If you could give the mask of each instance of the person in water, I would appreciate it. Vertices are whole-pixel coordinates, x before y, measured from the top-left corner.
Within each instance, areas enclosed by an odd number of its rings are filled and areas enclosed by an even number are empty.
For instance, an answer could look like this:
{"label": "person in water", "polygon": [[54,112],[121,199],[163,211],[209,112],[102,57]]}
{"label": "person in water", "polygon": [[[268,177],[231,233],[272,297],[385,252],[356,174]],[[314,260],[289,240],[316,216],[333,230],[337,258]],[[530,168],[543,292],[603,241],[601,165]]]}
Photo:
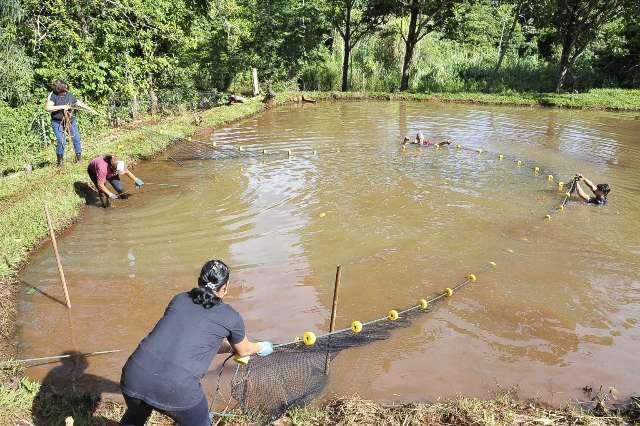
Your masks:
{"label": "person in water", "polygon": [[78,99],[69,91],[69,87],[63,80],[57,79],[52,86],[52,90],[47,97],[45,104],[45,111],[51,113],[51,124],[57,140],[56,150],[57,164],[59,167],[63,166],[66,141],[65,131],[67,130],[72,139],[77,163],[81,160],[81,141],[79,129],[74,114],[74,109],[82,109],[94,114],[98,114],[95,110],[85,103]]}
{"label": "person in water", "polygon": [[[127,169],[125,162],[112,155],[98,156],[90,162],[87,171],[99,194],[101,202],[104,208],[108,206],[108,200],[103,199],[103,197],[108,197],[108,199],[116,199],[120,197],[124,198],[124,190],[119,176],[126,175],[134,182],[136,188],[141,188],[144,184],[144,182]],[[108,190],[105,184],[108,181],[117,192],[117,195]]]}
{"label": "person in water", "polygon": [[[605,183],[601,184],[594,185],[593,182],[579,174],[574,177],[575,184],[573,190],[582,200],[590,204],[601,205],[605,205],[607,202],[607,197],[610,191],[609,185]],[[589,187],[595,196],[591,197],[582,189],[579,182],[582,181]]]}
{"label": "person in water", "polygon": [[439,146],[450,145],[451,141],[447,139],[441,142],[437,143],[433,141],[426,138],[422,132],[418,132],[413,142],[410,142],[409,137],[405,137],[403,141],[402,145],[406,145],[410,143],[423,146]]}
{"label": "person in water", "polygon": [[210,365],[216,354],[231,352],[243,357],[255,354],[262,356],[271,355],[274,346],[269,342],[252,342],[247,339],[243,319],[237,311],[223,301],[228,289],[230,270],[221,260],[210,260],[204,264],[198,279],[198,286],[187,292],[180,293],[173,298],[167,307],[164,314],[147,337],[142,340],[122,369],[121,386],[127,409],[119,425],[143,426],[154,409],[167,415],[180,425],[189,426],[210,426],[210,421],[207,402],[200,381],[208,371]]}

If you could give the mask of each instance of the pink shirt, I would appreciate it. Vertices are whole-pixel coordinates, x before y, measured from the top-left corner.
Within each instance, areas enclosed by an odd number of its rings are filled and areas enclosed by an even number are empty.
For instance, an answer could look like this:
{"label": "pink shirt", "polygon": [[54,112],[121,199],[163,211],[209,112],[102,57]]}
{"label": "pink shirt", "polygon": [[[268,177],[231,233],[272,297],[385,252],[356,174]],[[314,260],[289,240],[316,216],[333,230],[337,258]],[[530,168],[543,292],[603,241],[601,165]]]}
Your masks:
{"label": "pink shirt", "polygon": [[[98,182],[104,182],[117,176],[116,170],[107,162],[103,156],[99,156],[94,159],[90,163],[89,167],[95,171]],[[126,164],[124,171],[128,171],[127,170]]]}

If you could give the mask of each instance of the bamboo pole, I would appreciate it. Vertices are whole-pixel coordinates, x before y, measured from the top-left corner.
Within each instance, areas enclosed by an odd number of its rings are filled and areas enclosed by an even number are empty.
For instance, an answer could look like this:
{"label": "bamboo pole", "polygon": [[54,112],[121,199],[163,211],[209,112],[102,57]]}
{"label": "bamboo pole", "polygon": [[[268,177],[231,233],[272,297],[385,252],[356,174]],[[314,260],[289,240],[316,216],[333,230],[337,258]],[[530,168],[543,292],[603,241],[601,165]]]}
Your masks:
{"label": "bamboo pole", "polygon": [[[341,273],[342,269],[341,265],[337,265],[335,281],[334,286],[333,299],[331,315],[329,333],[332,333],[335,329],[335,322],[337,313],[338,299],[338,292],[341,279]],[[325,375],[328,374],[329,365],[330,361],[330,353],[328,349],[325,364],[325,369],[324,371]],[[330,344],[331,336],[328,336],[328,345]]]}
{"label": "bamboo pole", "polygon": [[44,207],[46,216],[51,239],[54,251],[59,272],[63,287],[67,305],[68,309],[71,309],[71,304],[68,291],[65,277],[58,250],[54,231],[50,215],[46,203],[45,203]]}

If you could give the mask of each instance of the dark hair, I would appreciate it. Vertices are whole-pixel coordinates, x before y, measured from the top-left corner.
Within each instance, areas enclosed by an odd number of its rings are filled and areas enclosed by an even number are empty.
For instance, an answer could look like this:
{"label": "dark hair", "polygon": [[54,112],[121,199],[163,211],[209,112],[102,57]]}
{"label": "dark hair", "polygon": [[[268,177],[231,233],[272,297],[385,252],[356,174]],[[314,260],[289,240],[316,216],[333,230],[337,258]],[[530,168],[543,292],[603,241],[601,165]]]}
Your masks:
{"label": "dark hair", "polygon": [[604,183],[605,184],[599,184],[596,186],[597,190],[601,191],[605,196],[610,192],[610,188],[608,184]]}
{"label": "dark hair", "polygon": [[63,95],[68,92],[68,85],[64,81],[60,79],[56,79],[52,87],[52,91],[57,95]]}
{"label": "dark hair", "polygon": [[212,292],[217,291],[226,284],[228,283],[230,271],[227,265],[220,260],[209,260],[202,268],[198,281],[198,287],[191,290],[188,295],[192,298],[193,303],[202,305],[206,310],[220,303],[221,299]]}

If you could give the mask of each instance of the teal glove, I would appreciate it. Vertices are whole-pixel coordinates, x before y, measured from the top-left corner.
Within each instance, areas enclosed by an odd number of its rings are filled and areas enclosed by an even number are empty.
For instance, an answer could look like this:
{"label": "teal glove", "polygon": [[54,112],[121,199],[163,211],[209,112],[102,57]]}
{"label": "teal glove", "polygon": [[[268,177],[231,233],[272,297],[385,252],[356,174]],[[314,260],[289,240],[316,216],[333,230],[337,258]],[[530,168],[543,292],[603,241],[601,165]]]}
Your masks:
{"label": "teal glove", "polygon": [[257,355],[262,356],[266,356],[270,355],[273,351],[273,344],[270,342],[266,341],[264,342],[258,342],[262,344],[262,348],[260,352],[257,352]]}
{"label": "teal glove", "polygon": [[144,183],[141,179],[137,178],[136,178],[134,182],[135,182],[136,189],[137,188],[141,188],[144,184]]}

